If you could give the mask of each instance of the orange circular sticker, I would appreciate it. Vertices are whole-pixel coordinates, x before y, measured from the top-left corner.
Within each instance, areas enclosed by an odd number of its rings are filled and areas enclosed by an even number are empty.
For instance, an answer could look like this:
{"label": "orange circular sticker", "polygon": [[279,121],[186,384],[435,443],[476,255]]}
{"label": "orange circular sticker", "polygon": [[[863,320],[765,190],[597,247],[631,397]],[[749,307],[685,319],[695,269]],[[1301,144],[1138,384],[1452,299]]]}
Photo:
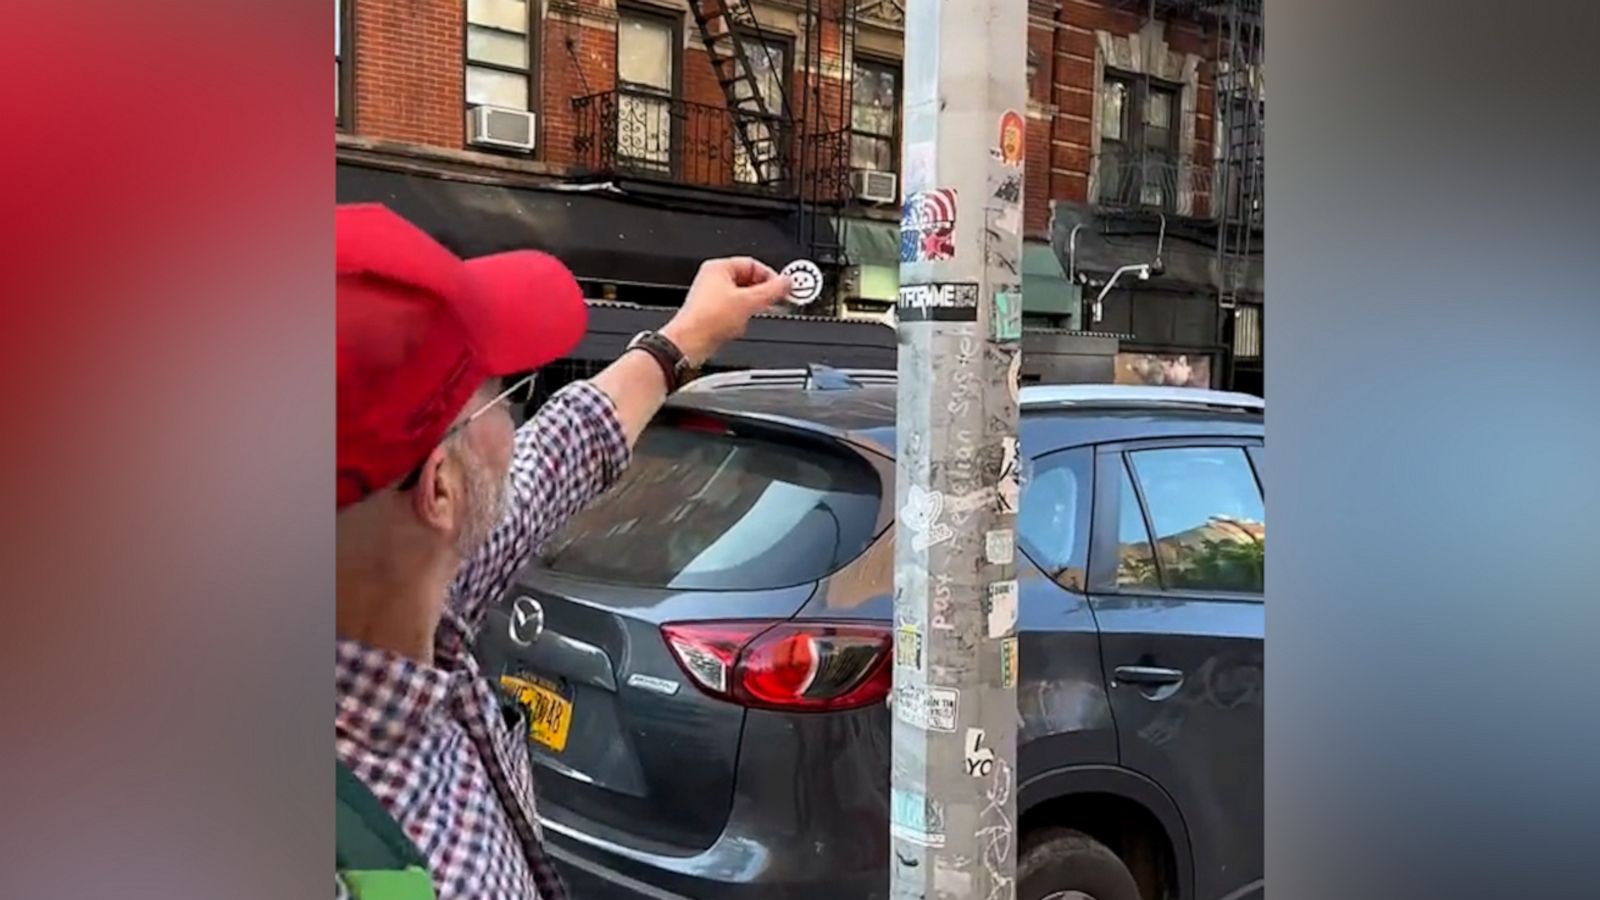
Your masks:
{"label": "orange circular sticker", "polygon": [[1001,160],[1007,165],[1018,166],[1023,163],[1025,152],[1025,124],[1022,116],[1013,110],[1007,110],[1000,119],[999,149]]}

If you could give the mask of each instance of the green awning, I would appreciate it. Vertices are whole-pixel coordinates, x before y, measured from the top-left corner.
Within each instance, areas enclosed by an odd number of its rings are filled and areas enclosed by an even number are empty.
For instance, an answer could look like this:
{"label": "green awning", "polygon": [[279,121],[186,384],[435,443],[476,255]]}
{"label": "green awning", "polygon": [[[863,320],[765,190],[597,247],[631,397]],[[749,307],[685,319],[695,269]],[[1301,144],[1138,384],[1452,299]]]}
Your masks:
{"label": "green awning", "polygon": [[899,232],[898,223],[856,218],[841,218],[836,220],[835,227],[847,254],[852,263],[863,267],[874,266],[897,268],[899,264]]}
{"label": "green awning", "polygon": [[1025,313],[1064,316],[1075,315],[1080,308],[1081,286],[1070,283],[1058,258],[1049,244],[1024,243],[1022,264],[1023,282],[1023,305]]}

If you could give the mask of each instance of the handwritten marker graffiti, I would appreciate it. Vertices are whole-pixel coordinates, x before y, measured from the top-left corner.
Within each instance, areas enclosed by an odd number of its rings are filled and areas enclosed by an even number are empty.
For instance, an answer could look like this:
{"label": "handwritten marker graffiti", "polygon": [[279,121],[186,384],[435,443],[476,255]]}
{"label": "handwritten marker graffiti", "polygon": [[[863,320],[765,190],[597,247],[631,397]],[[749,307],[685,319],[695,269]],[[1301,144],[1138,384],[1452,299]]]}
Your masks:
{"label": "handwritten marker graffiti", "polygon": [[955,257],[954,235],[957,213],[957,195],[954,189],[941,188],[913,193],[907,197],[902,211],[900,257],[901,262],[919,262],[949,260]]}

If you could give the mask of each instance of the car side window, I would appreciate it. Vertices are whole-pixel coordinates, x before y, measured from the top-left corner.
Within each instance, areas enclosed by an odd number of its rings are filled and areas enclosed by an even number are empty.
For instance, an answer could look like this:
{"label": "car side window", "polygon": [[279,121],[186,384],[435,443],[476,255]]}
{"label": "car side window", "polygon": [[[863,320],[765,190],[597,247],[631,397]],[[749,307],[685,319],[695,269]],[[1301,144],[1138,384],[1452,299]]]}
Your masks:
{"label": "car side window", "polygon": [[1136,491],[1125,464],[1119,459],[1120,486],[1119,493],[1117,585],[1126,588],[1156,590],[1161,587],[1149,533]]}
{"label": "car side window", "polygon": [[1260,593],[1264,591],[1264,555],[1265,521],[1262,494],[1244,447],[1187,447],[1135,451],[1127,455],[1140,489],[1153,531],[1161,583],[1168,589]]}
{"label": "car side window", "polygon": [[1023,489],[1017,523],[1017,533],[1024,550],[1038,566],[1066,588],[1082,592],[1085,588],[1088,551],[1088,525],[1091,505],[1092,453],[1086,447],[1048,454],[1036,459]]}

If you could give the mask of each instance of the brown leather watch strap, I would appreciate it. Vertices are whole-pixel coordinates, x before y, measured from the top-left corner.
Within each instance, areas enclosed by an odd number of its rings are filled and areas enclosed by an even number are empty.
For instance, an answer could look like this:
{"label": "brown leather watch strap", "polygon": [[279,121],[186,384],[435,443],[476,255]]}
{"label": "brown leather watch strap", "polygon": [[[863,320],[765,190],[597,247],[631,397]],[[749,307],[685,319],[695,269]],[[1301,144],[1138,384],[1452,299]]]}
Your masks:
{"label": "brown leather watch strap", "polygon": [[673,393],[682,387],[686,366],[683,365],[684,357],[681,351],[668,339],[654,332],[643,332],[634,338],[627,349],[644,351],[654,359],[662,371],[668,394]]}

